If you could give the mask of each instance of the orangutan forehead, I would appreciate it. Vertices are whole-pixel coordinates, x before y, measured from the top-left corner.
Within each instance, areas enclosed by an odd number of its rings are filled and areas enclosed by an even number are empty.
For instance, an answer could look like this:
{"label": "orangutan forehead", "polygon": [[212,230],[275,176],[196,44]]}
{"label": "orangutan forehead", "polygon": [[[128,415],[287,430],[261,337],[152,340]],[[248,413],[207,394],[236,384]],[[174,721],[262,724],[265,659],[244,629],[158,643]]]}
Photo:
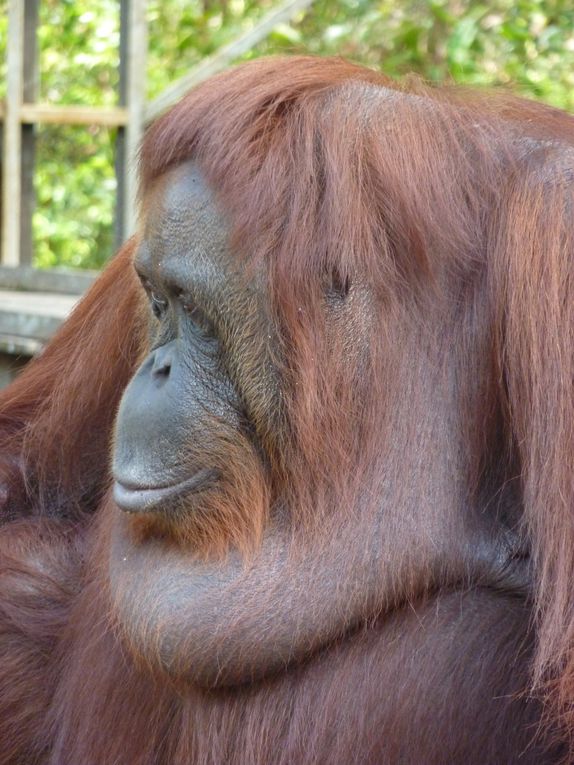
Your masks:
{"label": "orangutan forehead", "polygon": [[379,114],[382,107],[386,112],[390,117],[395,109],[401,107],[426,104],[427,108],[433,103],[429,100],[422,97],[377,84],[358,81],[348,81],[332,91],[326,101],[326,110],[329,111],[330,107],[347,110],[353,114],[358,114],[366,118],[375,113]]}
{"label": "orangutan forehead", "polygon": [[222,262],[228,251],[228,228],[224,215],[220,210],[214,194],[195,162],[188,161],[166,172],[153,187],[146,202],[146,212],[144,216],[142,241],[135,258],[136,268],[143,271],[160,268],[172,262],[185,263],[188,270],[194,263],[205,277],[207,268],[211,281],[217,278],[218,263]]}
{"label": "orangutan forehead", "polygon": [[163,231],[165,236],[175,233],[179,234],[200,235],[202,230],[213,231],[217,244],[221,238],[215,234],[218,230],[225,239],[227,235],[227,227],[224,214],[215,192],[207,181],[204,174],[194,161],[188,160],[177,166],[166,171],[153,185],[147,194],[144,206],[144,236],[148,236],[158,231]]}
{"label": "orangutan forehead", "polygon": [[218,211],[215,194],[198,165],[193,160],[188,160],[166,171],[150,191],[154,208],[157,214],[161,216],[165,224],[174,224],[179,225],[188,221],[190,213],[206,223],[211,222],[215,216],[221,215]]}
{"label": "orangutan forehead", "polygon": [[336,88],[327,98],[323,111],[323,119],[338,124],[353,120],[357,127],[359,133],[369,133],[374,136],[383,132],[393,135],[398,142],[408,142],[410,130],[416,133],[424,131],[426,126],[436,121],[440,108],[439,103],[429,97],[405,92],[379,84],[357,81],[349,81]]}

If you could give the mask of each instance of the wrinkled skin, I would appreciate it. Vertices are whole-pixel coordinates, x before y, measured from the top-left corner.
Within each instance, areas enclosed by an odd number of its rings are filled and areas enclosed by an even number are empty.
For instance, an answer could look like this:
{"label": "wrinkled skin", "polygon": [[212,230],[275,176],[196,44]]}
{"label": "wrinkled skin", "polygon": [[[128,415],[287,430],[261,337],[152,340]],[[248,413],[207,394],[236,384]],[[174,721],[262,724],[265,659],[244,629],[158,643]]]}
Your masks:
{"label": "wrinkled skin", "polygon": [[115,480],[114,497],[119,506],[128,511],[169,513],[173,501],[184,496],[189,503],[206,483],[218,482],[218,475],[209,464],[201,465],[186,454],[212,430],[212,423],[224,422],[230,438],[243,426],[243,405],[230,379],[228,370],[222,367],[217,327],[227,319],[224,312],[232,310],[234,301],[241,301],[242,316],[257,312],[257,296],[234,293],[232,276],[227,267],[226,227],[200,174],[189,167],[158,193],[165,199],[162,205],[151,204],[151,213],[134,265],[148,293],[156,320],[151,328],[152,349],[124,393],[117,420],[113,470]]}

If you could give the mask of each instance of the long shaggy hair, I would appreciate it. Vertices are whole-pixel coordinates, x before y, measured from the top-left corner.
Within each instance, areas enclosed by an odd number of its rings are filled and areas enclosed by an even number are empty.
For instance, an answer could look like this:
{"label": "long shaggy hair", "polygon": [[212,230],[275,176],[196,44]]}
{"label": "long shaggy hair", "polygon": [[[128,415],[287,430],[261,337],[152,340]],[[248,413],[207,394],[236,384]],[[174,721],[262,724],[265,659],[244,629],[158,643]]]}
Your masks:
{"label": "long shaggy hair", "polygon": [[[574,118],[558,110],[505,95],[452,88],[434,89],[415,79],[401,87],[382,75],[344,61],[300,58],[256,61],[223,74],[194,90],[148,131],[141,151],[142,195],[168,168],[194,157],[218,193],[234,227],[233,246],[250,261],[265,261],[269,270],[269,285],[288,347],[294,394],[290,421],[295,423],[297,445],[315,475],[341,476],[347,490],[349,460],[369,464],[369,443],[380,447],[380,432],[363,437],[371,422],[382,429],[390,362],[382,328],[395,318],[393,302],[415,300],[433,284],[432,299],[462,300],[479,288],[462,340],[476,351],[475,336],[485,342],[490,371],[468,412],[477,472],[501,459],[508,463],[508,479],[519,477],[524,517],[535,562],[539,643],[536,677],[540,680],[550,669],[559,672],[566,711],[572,694],[574,629],[574,357]],[[322,283],[310,273],[344,284],[359,273],[374,287],[387,315],[372,322],[377,336],[370,371],[357,396],[357,369],[339,363],[340,350],[326,346],[317,309]],[[299,502],[294,508],[316,510],[314,502]],[[368,422],[356,411],[359,398]]]}
{"label": "long shaggy hair", "polygon": [[[532,615],[535,639],[531,684],[546,695],[548,724],[574,731],[574,296],[574,119],[563,112],[506,95],[428,86],[413,78],[402,85],[346,61],[303,58],[256,60],[201,84],[149,129],[141,149],[141,197],[144,213],[149,193],[169,169],[192,158],[205,174],[232,226],[231,247],[247,273],[264,272],[276,335],[275,359],[285,389],[275,422],[270,423],[265,407],[250,414],[270,460],[271,477],[261,472],[261,497],[285,500],[296,535],[340,533],[359,503],[374,512],[385,481],[386,444],[400,433],[406,444],[417,440],[418,381],[434,363],[435,382],[453,404],[462,491],[470,506],[495,504],[510,485],[525,546],[532,558]],[[106,514],[98,511],[108,486],[108,455],[115,412],[122,391],[145,350],[145,306],[130,265],[134,242],[128,243],[44,352],[0,398],[0,478],[4,477],[8,520],[37,515],[86,539],[87,563],[78,563],[77,544],[57,542],[64,585],[43,602],[42,566],[17,553],[11,567],[0,561],[0,578],[24,568],[38,594],[31,610],[17,611],[20,595],[0,600],[0,617],[28,638],[35,660],[21,670],[26,693],[34,683],[51,690],[32,716],[4,714],[0,734],[13,737],[15,753],[41,750],[39,730],[56,752],[66,750],[60,719],[84,742],[73,751],[98,764],[122,761],[121,741],[112,741],[106,753],[81,712],[106,720],[125,714],[132,762],[276,762],[275,744],[306,762],[293,737],[311,741],[292,686],[308,701],[314,693],[292,674],[276,697],[245,689],[227,706],[217,695],[180,700],[164,682],[131,665],[110,628],[102,582]],[[362,346],[341,348],[324,297],[333,303],[353,294]],[[228,542],[247,550],[262,538],[270,501],[258,501],[249,522],[239,519]],[[63,643],[50,625],[51,642],[38,655],[36,609],[48,609],[67,630]],[[89,662],[101,671],[96,699],[81,691],[81,668]],[[307,760],[322,763],[318,733]],[[369,678],[351,679],[363,695]],[[16,649],[10,646],[0,656],[9,664]],[[216,531],[209,529],[208,543],[218,546]],[[72,693],[78,693],[76,711],[70,713]],[[298,721],[294,729],[286,722],[291,711]],[[502,642],[493,620],[489,633]],[[337,704],[332,689],[327,704]]]}

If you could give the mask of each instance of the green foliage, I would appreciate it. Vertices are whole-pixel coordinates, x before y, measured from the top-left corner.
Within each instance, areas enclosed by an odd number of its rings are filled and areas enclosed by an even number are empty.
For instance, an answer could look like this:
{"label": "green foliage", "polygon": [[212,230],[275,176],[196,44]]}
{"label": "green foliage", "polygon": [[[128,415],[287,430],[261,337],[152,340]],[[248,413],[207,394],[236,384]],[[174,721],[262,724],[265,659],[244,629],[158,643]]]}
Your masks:
{"label": "green foliage", "polygon": [[[114,131],[96,126],[85,127],[46,125],[37,130],[37,160],[35,181],[37,204],[33,222],[35,258],[37,266],[101,267],[114,249],[113,229],[116,183],[114,168]],[[119,3],[115,0],[41,0],[38,33],[40,84],[38,100],[60,105],[71,104],[94,106],[111,106],[116,104],[119,75]]]}
{"label": "green foliage", "polygon": [[[397,77],[413,71],[432,81],[451,81],[483,85],[510,86],[519,93],[574,111],[574,2],[568,0],[405,0],[316,0],[310,9],[301,13],[289,24],[278,25],[270,37],[243,58],[276,53],[309,53],[347,56]],[[99,267],[113,250],[113,222],[115,202],[114,131],[103,128],[65,127],[46,125],[37,130],[37,210],[33,221],[37,264],[43,267],[52,265]],[[39,49],[41,79],[39,99],[56,104],[112,105],[117,103],[120,21],[118,0],[40,0]],[[150,99],[204,58],[245,31],[273,7],[275,0],[148,0],[149,45],[146,93]],[[0,0],[0,97],[4,95],[6,26],[6,0]]]}
{"label": "green foliage", "polygon": [[97,268],[101,267],[114,250],[114,214],[116,183],[114,171],[114,131],[96,127],[46,125],[37,132],[36,207],[33,220],[35,261],[39,267],[59,266]]}
{"label": "green foliage", "polygon": [[432,81],[450,81],[490,86],[505,85],[526,96],[542,100],[565,109],[574,110],[574,3],[570,0],[492,0],[485,2],[470,0],[384,0],[380,3],[369,0],[317,0],[306,14],[302,14],[291,26],[276,30],[269,39],[249,55],[256,56],[282,49],[289,52],[309,52],[325,55],[341,55],[381,69],[393,77],[415,72]]}
{"label": "green foliage", "polygon": [[166,87],[199,63],[204,58],[235,39],[250,28],[275,5],[274,0],[229,0],[221,2],[189,0],[148,0],[147,13],[149,39],[147,85],[148,98],[154,98]]}

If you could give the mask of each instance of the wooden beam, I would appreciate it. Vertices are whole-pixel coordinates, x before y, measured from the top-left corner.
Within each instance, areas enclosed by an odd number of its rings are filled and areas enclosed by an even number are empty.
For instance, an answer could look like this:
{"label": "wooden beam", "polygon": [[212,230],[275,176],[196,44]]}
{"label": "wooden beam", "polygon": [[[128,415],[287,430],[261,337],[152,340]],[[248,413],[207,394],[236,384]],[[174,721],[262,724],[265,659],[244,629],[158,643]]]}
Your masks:
{"label": "wooden beam", "polygon": [[0,295],[0,335],[5,335],[44,342],[52,336],[74,307],[78,300],[78,296],[68,296],[45,293],[27,294],[16,291],[1,290]]}
{"label": "wooden beam", "polygon": [[[39,340],[31,338],[25,338],[14,335],[0,333],[0,354],[15,357],[25,357],[22,361],[23,363],[29,358],[39,354],[44,347],[45,343]],[[0,359],[0,388],[5,387],[13,378],[15,374],[11,374],[7,379],[5,370],[2,369],[4,359]]]}
{"label": "wooden beam", "polygon": [[20,121],[25,124],[48,123],[66,125],[98,125],[110,127],[126,126],[129,119],[128,109],[120,107],[113,107],[107,108],[70,105],[54,105],[26,103],[21,105],[20,112]]}
{"label": "wooden beam", "polygon": [[212,56],[204,58],[201,63],[166,89],[155,99],[147,104],[145,111],[145,123],[151,122],[176,103],[191,88],[216,73],[222,70],[236,59],[253,48],[258,43],[269,35],[278,24],[290,21],[296,13],[307,8],[312,4],[313,0],[288,0],[281,3],[272,10],[251,29],[229,44],[219,49]]}
{"label": "wooden beam", "polygon": [[98,277],[98,271],[84,271],[68,269],[57,269],[43,270],[34,268],[30,266],[22,266],[20,267],[0,267],[0,290],[25,290],[35,292],[47,292],[61,294],[79,295],[86,291]]}
{"label": "wooden beam", "polygon": [[21,201],[21,136],[20,109],[22,100],[23,72],[24,4],[21,0],[9,0],[8,9],[7,70],[7,84],[4,123],[3,172],[2,246],[1,261],[6,266],[17,266],[19,261]]}

